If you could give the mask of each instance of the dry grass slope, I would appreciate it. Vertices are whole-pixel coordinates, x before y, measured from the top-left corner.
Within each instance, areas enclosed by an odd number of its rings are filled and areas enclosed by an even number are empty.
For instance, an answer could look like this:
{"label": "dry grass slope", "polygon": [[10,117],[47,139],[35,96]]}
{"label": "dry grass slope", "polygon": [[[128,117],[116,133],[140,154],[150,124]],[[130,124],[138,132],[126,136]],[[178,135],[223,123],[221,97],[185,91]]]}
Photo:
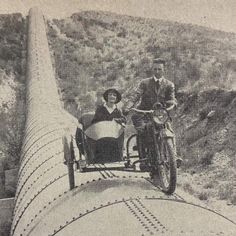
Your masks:
{"label": "dry grass slope", "polygon": [[0,86],[5,90],[0,95],[1,99],[0,108],[0,178],[0,198],[5,197],[14,196],[14,191],[8,192],[4,190],[5,178],[4,171],[9,169],[16,168],[18,164],[25,118],[25,88],[26,50],[25,52],[26,44],[26,22],[21,14],[14,14],[10,15],[0,15]]}
{"label": "dry grass slope", "polygon": [[[182,170],[182,176],[187,175],[187,179],[180,180],[183,186],[204,201],[210,197],[224,198],[235,205],[235,184],[232,180],[236,177],[235,166],[235,147],[234,143],[235,137],[235,91],[228,91],[235,88],[236,68],[236,38],[235,34],[218,31],[202,27],[159,20],[125,16],[103,12],[88,11],[74,14],[69,18],[49,22],[48,32],[51,48],[55,56],[55,68],[65,106],[72,114],[76,114],[76,104],[80,104],[84,110],[93,110],[96,98],[96,92],[110,86],[119,86],[124,95],[138,80],[150,75],[150,62],[153,57],[165,57],[168,61],[166,77],[173,81],[176,85],[179,103],[175,119],[175,124],[178,142],[178,152],[185,160]],[[193,184],[188,181],[194,179]]]}

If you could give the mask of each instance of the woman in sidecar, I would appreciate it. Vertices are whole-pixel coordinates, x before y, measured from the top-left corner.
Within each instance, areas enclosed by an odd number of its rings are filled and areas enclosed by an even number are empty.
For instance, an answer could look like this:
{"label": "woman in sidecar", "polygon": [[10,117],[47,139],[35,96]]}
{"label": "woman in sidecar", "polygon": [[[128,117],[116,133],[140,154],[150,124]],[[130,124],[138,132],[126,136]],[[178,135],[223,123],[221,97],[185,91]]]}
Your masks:
{"label": "woman in sidecar", "polygon": [[121,95],[116,89],[112,88],[104,92],[103,96],[105,103],[97,108],[94,115],[90,113],[91,114],[85,114],[79,119],[83,126],[83,130],[81,134],[83,147],[83,153],[85,157],[86,164],[115,162],[123,160],[123,154],[124,132],[124,127],[126,120],[119,108],[118,110],[117,103],[121,102]]}

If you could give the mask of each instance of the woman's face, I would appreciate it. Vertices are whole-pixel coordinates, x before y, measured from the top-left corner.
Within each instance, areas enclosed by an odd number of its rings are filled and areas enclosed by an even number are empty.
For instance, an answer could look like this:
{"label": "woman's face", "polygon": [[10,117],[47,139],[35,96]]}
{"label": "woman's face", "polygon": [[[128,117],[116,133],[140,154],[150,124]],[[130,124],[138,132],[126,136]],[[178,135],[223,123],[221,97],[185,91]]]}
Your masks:
{"label": "woman's face", "polygon": [[111,91],[111,92],[108,93],[108,102],[113,103],[115,103],[117,99],[117,97],[116,93]]}

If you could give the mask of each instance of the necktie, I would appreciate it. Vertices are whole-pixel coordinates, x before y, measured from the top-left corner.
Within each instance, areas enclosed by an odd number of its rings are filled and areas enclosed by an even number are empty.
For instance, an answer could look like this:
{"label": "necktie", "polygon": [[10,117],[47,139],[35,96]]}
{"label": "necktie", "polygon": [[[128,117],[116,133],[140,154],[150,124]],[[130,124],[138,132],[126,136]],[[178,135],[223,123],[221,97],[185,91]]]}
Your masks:
{"label": "necktie", "polygon": [[157,80],[155,83],[155,92],[157,96],[158,94],[158,93],[160,86],[160,80]]}

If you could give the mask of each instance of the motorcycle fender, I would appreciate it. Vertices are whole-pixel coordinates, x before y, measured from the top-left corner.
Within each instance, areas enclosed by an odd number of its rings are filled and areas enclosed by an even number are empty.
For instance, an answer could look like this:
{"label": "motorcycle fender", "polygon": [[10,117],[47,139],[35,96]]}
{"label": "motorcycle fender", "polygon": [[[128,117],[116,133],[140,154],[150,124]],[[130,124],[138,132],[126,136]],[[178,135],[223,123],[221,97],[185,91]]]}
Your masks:
{"label": "motorcycle fender", "polygon": [[166,128],[161,131],[162,133],[162,137],[169,138],[174,138],[175,137],[174,132],[173,132],[170,130]]}

